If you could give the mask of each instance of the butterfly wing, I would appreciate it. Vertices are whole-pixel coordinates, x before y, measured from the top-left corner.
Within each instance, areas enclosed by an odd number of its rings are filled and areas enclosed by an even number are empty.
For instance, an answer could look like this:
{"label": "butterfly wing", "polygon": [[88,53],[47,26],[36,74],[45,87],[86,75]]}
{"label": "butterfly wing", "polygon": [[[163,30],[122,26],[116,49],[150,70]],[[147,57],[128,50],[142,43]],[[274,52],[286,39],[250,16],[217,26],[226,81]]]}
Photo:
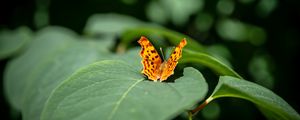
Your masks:
{"label": "butterfly wing", "polygon": [[184,38],[177,46],[174,50],[169,58],[166,62],[167,63],[162,63],[164,64],[163,66],[165,67],[163,67],[161,76],[160,81],[164,81],[165,80],[171,75],[174,73],[174,70],[177,64],[179,59],[181,58],[182,54],[182,50],[183,48],[187,43],[186,39]]}
{"label": "butterfly wing", "polygon": [[146,75],[148,78],[148,79],[156,81],[156,80],[160,78],[160,71],[159,69],[161,65],[162,61],[162,60],[159,55],[155,48],[151,43],[146,37],[142,36],[139,40],[138,42],[141,46],[140,57],[141,55],[142,59],[141,63],[143,64],[143,68],[142,73]]}

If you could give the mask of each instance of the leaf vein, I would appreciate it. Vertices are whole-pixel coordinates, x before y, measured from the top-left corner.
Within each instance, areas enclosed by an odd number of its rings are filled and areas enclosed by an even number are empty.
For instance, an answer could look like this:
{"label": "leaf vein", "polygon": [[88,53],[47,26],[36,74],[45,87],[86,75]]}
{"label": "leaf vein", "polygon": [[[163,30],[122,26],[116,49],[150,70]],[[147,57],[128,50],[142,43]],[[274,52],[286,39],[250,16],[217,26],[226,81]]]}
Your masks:
{"label": "leaf vein", "polygon": [[124,93],[121,97],[116,103],[115,107],[113,109],[108,118],[108,120],[111,120],[118,109],[123,100],[124,100],[133,87],[134,87],[140,82],[144,80],[137,80],[139,81],[134,82]]}

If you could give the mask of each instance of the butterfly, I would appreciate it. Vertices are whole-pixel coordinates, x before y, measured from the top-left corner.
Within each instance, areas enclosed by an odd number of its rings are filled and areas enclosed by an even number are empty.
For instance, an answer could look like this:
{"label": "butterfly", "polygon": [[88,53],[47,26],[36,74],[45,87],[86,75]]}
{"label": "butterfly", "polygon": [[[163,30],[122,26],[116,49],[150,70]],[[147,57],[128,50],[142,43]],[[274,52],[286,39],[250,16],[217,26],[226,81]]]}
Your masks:
{"label": "butterfly", "polygon": [[165,60],[163,61],[155,48],[147,38],[143,36],[141,36],[141,37],[138,41],[138,42],[141,46],[140,56],[142,57],[142,61],[141,62],[143,65],[143,69],[141,73],[142,73],[148,77],[148,79],[152,80],[156,82],[158,80],[161,82],[165,80],[170,76],[174,74],[174,70],[178,62],[182,55],[182,51],[183,47],[187,44],[187,42],[185,38],[177,45],[170,56],[167,61]]}

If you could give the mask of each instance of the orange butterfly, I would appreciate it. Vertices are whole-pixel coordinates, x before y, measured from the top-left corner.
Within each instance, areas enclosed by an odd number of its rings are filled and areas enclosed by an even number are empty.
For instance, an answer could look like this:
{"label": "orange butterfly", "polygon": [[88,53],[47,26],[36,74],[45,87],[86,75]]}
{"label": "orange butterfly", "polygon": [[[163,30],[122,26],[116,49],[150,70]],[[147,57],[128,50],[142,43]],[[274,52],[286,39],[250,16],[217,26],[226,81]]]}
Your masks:
{"label": "orange butterfly", "polygon": [[156,82],[158,80],[161,82],[165,80],[171,75],[174,73],[174,70],[178,62],[182,55],[182,49],[187,43],[186,39],[184,38],[173,51],[170,57],[167,61],[165,59],[163,62],[158,53],[154,47],[151,43],[146,37],[142,36],[141,37],[138,42],[141,46],[140,57],[141,55],[142,59],[141,63],[143,64],[143,68],[142,73],[149,77],[147,78]]}

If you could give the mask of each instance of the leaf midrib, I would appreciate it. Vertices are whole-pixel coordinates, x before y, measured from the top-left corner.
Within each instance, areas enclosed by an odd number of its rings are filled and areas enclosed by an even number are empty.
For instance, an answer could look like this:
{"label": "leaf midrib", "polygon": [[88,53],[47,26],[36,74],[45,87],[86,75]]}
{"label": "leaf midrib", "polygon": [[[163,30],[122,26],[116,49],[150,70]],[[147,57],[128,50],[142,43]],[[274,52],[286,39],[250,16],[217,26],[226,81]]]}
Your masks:
{"label": "leaf midrib", "polygon": [[115,114],[119,107],[122,102],[126,97],[131,90],[133,88],[139,83],[142,81],[143,81],[143,79],[139,79],[141,80],[138,80],[131,85],[123,94],[120,99],[116,102],[115,106],[108,117],[108,120],[111,120]]}

